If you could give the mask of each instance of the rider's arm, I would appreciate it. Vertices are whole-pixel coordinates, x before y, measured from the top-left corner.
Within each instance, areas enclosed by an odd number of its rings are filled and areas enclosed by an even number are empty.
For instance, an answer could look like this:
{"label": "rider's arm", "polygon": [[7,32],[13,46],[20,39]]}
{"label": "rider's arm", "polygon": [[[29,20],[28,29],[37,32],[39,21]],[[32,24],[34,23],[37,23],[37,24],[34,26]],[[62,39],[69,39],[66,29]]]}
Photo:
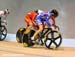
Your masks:
{"label": "rider's arm", "polygon": [[52,24],[50,21],[50,19],[46,19],[46,23],[48,24],[49,28]]}
{"label": "rider's arm", "polygon": [[56,29],[56,22],[54,16],[51,16],[52,24]]}
{"label": "rider's arm", "polygon": [[56,24],[55,19],[52,15],[51,18],[54,26]]}

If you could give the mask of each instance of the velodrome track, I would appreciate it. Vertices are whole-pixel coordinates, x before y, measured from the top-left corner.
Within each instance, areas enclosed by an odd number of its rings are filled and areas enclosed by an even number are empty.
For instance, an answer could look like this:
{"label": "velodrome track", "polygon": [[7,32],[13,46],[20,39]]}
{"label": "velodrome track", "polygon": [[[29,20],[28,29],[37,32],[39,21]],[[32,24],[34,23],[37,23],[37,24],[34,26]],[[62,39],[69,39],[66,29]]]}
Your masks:
{"label": "velodrome track", "polygon": [[13,42],[0,41],[0,57],[75,57],[75,48],[73,47],[61,47],[56,50],[50,50],[44,47],[35,45],[34,47],[29,47],[29,48],[27,47],[23,47],[23,45],[19,43]]}
{"label": "velodrome track", "polygon": [[[56,50],[49,50],[49,49],[47,49],[46,47],[43,46],[35,45],[34,47],[24,47],[23,44],[21,44],[13,41],[6,41],[6,40],[5,41],[0,41],[0,57],[75,57],[75,45],[74,45],[75,43],[74,43],[75,41],[74,42],[72,41],[72,42],[70,42],[70,44],[68,44],[66,43],[64,44],[63,42],[62,45],[57,49]],[[12,36],[11,38],[13,38]],[[70,41],[68,40],[68,41]],[[69,43],[69,42],[68,43]]]}

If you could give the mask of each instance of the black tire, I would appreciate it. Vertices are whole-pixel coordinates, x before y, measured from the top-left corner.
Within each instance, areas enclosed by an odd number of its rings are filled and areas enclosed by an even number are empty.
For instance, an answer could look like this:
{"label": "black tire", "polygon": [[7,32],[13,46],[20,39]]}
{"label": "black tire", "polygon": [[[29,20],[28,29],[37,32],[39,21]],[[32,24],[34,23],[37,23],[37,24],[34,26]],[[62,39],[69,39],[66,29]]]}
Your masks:
{"label": "black tire", "polygon": [[0,29],[0,41],[2,41],[6,38],[7,34],[7,30],[5,26],[1,26]]}
{"label": "black tire", "polygon": [[19,28],[16,34],[16,39],[18,43],[22,43],[23,42],[22,39],[23,41],[22,37],[25,30],[25,29],[26,28],[22,27],[20,28]]}
{"label": "black tire", "polygon": [[[59,47],[61,45],[62,41],[62,37],[60,33],[61,32],[56,31],[52,31],[48,33],[46,37],[47,37],[45,41],[45,46],[49,49],[53,49],[54,48],[55,49]],[[54,46],[51,45],[54,44]],[[56,41],[57,39],[57,43]],[[58,35],[55,35],[56,34]],[[50,36],[49,37],[49,35],[50,35]],[[58,42],[58,40],[59,40],[59,41]]]}
{"label": "black tire", "polygon": [[27,34],[23,34],[23,44],[25,47],[29,47],[34,45],[34,42],[33,44],[30,38],[34,35],[35,31],[33,30],[32,30]]}

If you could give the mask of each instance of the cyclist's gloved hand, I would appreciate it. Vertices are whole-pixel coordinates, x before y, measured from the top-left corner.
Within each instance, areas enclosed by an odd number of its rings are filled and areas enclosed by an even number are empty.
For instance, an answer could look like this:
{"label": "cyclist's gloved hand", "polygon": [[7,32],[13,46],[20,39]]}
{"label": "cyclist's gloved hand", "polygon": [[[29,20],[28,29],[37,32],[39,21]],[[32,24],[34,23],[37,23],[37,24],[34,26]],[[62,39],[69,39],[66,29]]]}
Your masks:
{"label": "cyclist's gloved hand", "polygon": [[53,30],[56,30],[54,26],[51,26],[52,31]]}
{"label": "cyclist's gloved hand", "polygon": [[54,26],[55,30],[57,26],[54,24],[51,25]]}
{"label": "cyclist's gloved hand", "polygon": [[57,31],[59,31],[59,27],[57,26],[51,26],[52,30]]}

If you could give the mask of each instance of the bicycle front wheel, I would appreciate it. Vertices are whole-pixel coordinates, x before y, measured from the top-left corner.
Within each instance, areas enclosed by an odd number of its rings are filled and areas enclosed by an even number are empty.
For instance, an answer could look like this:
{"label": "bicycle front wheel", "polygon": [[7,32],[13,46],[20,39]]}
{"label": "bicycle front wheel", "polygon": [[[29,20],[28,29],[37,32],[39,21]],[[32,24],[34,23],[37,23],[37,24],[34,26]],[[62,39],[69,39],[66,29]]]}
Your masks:
{"label": "bicycle front wheel", "polygon": [[57,48],[61,45],[62,41],[62,37],[60,32],[58,31],[52,31],[48,33],[47,36],[47,37],[45,41],[45,46],[50,49],[55,48]]}
{"label": "bicycle front wheel", "polygon": [[6,38],[7,34],[7,30],[5,26],[1,26],[0,29],[0,41],[2,41]]}

